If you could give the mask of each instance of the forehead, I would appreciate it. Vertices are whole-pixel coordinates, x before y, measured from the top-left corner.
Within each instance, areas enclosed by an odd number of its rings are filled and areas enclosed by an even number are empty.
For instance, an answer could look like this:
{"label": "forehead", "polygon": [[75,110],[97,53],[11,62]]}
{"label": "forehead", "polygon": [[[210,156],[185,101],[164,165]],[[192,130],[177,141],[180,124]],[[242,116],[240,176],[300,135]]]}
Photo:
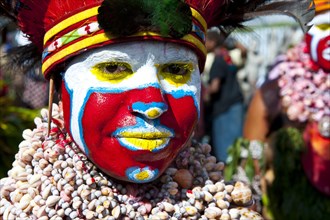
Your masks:
{"label": "forehead", "polygon": [[317,15],[316,15],[310,23],[311,24],[315,25],[326,24],[330,24],[330,11],[327,11],[327,12]]}
{"label": "forehead", "polygon": [[330,35],[330,31],[329,33],[330,27],[330,11],[325,13],[318,15],[317,14],[309,24],[313,25],[308,32],[310,35],[314,35],[321,34],[322,37],[325,37]]}
{"label": "forehead", "polygon": [[158,42],[147,41],[143,42],[133,42],[116,44],[112,45],[108,45],[103,47],[94,49],[76,57],[70,64],[80,62],[87,62],[94,63],[108,61],[120,61],[132,63],[151,62],[157,63],[176,62],[191,62],[198,63],[197,56],[191,49],[184,46],[172,43],[164,42]]}

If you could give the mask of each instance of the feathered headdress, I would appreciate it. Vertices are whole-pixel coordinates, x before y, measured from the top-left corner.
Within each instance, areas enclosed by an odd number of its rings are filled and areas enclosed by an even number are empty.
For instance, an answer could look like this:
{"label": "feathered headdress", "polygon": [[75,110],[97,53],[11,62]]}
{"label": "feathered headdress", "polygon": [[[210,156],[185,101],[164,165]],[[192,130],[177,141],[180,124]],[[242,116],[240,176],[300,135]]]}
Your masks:
{"label": "feathered headdress", "polygon": [[206,55],[205,42],[205,34],[208,28],[215,26],[228,33],[234,28],[242,27],[241,23],[257,16],[278,13],[288,14],[296,19],[306,31],[308,22],[314,15],[313,0],[289,0],[285,1],[253,0],[142,0],[0,0],[1,8],[10,16],[15,18],[20,28],[29,38],[37,49],[29,48],[42,54],[42,69],[47,79],[53,73],[57,72],[68,59],[89,49],[119,42],[149,40],[173,42],[184,45],[194,50],[198,56],[200,69],[203,69]]}

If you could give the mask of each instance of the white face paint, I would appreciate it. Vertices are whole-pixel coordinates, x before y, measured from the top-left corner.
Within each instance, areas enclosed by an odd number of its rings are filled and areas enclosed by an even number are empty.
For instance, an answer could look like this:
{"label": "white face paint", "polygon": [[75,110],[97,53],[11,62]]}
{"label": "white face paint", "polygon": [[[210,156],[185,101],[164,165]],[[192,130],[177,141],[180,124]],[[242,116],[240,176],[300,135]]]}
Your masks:
{"label": "white face paint", "polygon": [[309,35],[310,36],[307,43],[309,44],[310,49],[310,53],[313,61],[317,63],[322,67],[323,67],[328,70],[329,66],[330,66],[329,61],[330,63],[330,12],[327,12],[316,16],[315,17],[311,23],[312,24],[313,24],[312,28],[310,29],[307,35]]}
{"label": "white face paint", "polygon": [[[176,44],[160,42],[133,42],[122,44],[110,45],[90,51],[76,58],[69,64],[64,76],[64,90],[67,95],[66,105],[70,112],[63,113],[71,116],[64,117],[70,125],[70,132],[75,142],[99,167],[115,177],[136,182],[148,181],[157,177],[151,175],[149,179],[143,180],[133,177],[129,177],[132,169],[138,167],[144,172],[157,170],[157,174],[165,169],[165,165],[175,157],[177,152],[187,141],[197,120],[200,108],[200,76],[197,57],[190,49]],[[115,171],[111,164],[103,164],[102,160],[106,160],[97,153],[108,155],[109,147],[116,156],[124,161],[129,161],[121,169],[127,173],[123,174],[121,170]],[[146,149],[153,153],[152,157],[164,161],[158,166],[150,168],[150,165],[132,160],[141,149],[144,153]],[[117,136],[119,130],[123,133],[132,133],[139,129],[145,137],[137,141]],[[109,74],[108,70],[112,71],[112,69],[123,73],[120,77],[112,78],[113,72]],[[154,137],[157,132],[169,136],[166,138]],[[120,155],[119,147],[129,151],[124,155]],[[114,157],[114,166],[119,166]],[[130,151],[135,151],[134,155],[129,155]],[[179,74],[169,73],[177,70]],[[111,147],[106,145],[107,141],[111,143]],[[142,115],[137,118],[136,114]]]}

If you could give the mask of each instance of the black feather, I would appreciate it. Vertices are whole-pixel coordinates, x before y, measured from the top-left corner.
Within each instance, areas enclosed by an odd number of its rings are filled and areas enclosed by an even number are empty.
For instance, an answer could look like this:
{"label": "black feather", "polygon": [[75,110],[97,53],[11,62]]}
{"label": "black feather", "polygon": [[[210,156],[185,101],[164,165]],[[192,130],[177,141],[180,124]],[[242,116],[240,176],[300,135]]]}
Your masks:
{"label": "black feather", "polygon": [[218,27],[225,33],[230,34],[234,30],[238,28],[242,29],[246,29],[249,27],[244,26],[243,22],[248,21],[257,17],[265,16],[269,15],[280,14],[287,15],[294,18],[300,25],[303,31],[307,32],[309,28],[308,23],[314,16],[315,12],[314,4],[312,0],[246,0],[236,0],[234,1],[229,1],[224,10],[224,12],[219,19],[221,21]]}
{"label": "black feather", "polygon": [[17,72],[25,74],[25,73],[30,72],[30,70],[37,68],[41,66],[41,55],[37,47],[33,44],[29,44],[24,46],[14,47],[9,50],[6,54],[1,57],[0,58],[6,60],[5,65],[4,63],[2,67],[5,72],[11,72],[14,74],[18,73]]}
{"label": "black feather", "polygon": [[98,11],[99,13],[97,18],[101,28],[102,28],[109,34],[113,36],[119,37],[131,35],[140,31],[154,31],[159,33],[164,36],[168,36],[169,35],[175,38],[180,38],[189,33],[192,27],[192,17],[190,7],[181,0],[161,0],[157,1],[151,0],[128,0],[124,1],[120,0],[105,0],[101,5]]}
{"label": "black feather", "polygon": [[141,25],[148,25],[147,18],[148,16],[141,7],[140,0],[128,0],[124,1],[118,0],[105,0],[101,5],[98,10],[99,13],[97,18],[101,28],[107,31],[109,34],[121,37],[122,36],[126,36],[135,33],[139,30]]}
{"label": "black feather", "polygon": [[0,16],[4,16],[8,17],[14,21],[16,21],[16,16],[14,8],[15,8],[16,1],[11,2],[11,1],[4,0],[0,0]]}
{"label": "black feather", "polygon": [[[310,0],[293,1],[291,0],[292,1],[287,1],[273,2],[269,3],[257,8],[254,14],[259,16],[263,15],[276,14],[282,14],[287,15],[295,19],[298,23],[302,29],[302,30],[306,32],[310,28],[308,25],[309,21],[314,17],[315,13],[315,8],[314,3],[311,7],[310,2]],[[244,16],[247,18],[250,16],[254,16],[253,14],[251,15],[251,13],[248,13]]]}

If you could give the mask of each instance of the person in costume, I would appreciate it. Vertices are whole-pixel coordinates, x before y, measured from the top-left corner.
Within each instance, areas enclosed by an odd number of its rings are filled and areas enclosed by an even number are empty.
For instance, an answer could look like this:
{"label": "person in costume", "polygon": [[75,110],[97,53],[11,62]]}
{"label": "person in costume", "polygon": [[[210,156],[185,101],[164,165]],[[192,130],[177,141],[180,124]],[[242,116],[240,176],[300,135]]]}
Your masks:
{"label": "person in costume", "polygon": [[[1,1],[1,5],[16,19],[21,30],[28,35],[33,45],[18,49],[26,56],[32,54],[42,57],[42,72],[50,82],[50,99],[49,112],[41,111],[42,118],[35,118],[36,129],[23,131],[24,139],[8,176],[0,180],[1,193],[0,216],[5,219],[23,218],[52,219],[64,218],[73,219],[188,219],[241,218],[261,219],[260,215],[244,207],[251,205],[251,194],[248,187],[239,182],[227,185],[222,181],[221,172],[223,165],[210,155],[210,147],[190,141],[200,111],[200,74],[203,70],[206,53],[204,42],[207,29],[213,26],[237,27],[243,21],[269,9],[272,5],[280,10],[282,6],[262,1],[223,1],[169,0],[159,1],[137,0],[87,0],[83,1],[49,0],[40,1],[28,0]],[[309,1],[295,3],[306,7],[296,13],[314,12]],[[51,103],[54,87],[59,93],[61,101],[58,106]],[[308,21],[311,13],[307,13],[302,22]],[[34,62],[32,57],[29,62],[20,63],[25,66]],[[216,208],[212,204],[214,200],[218,201]]]}
{"label": "person in costume", "polygon": [[[330,20],[330,1],[315,0],[316,15],[311,22],[312,28],[306,33],[304,41],[295,47],[288,50],[286,54],[279,56],[269,75],[269,79],[255,94],[248,111],[244,129],[244,137],[249,140],[268,143],[269,148],[265,149],[268,156],[271,151],[268,162],[269,167],[266,178],[266,185],[268,201],[268,207],[274,219],[325,219],[330,213],[330,114]],[[255,166],[257,163],[259,158],[255,158]]]}

